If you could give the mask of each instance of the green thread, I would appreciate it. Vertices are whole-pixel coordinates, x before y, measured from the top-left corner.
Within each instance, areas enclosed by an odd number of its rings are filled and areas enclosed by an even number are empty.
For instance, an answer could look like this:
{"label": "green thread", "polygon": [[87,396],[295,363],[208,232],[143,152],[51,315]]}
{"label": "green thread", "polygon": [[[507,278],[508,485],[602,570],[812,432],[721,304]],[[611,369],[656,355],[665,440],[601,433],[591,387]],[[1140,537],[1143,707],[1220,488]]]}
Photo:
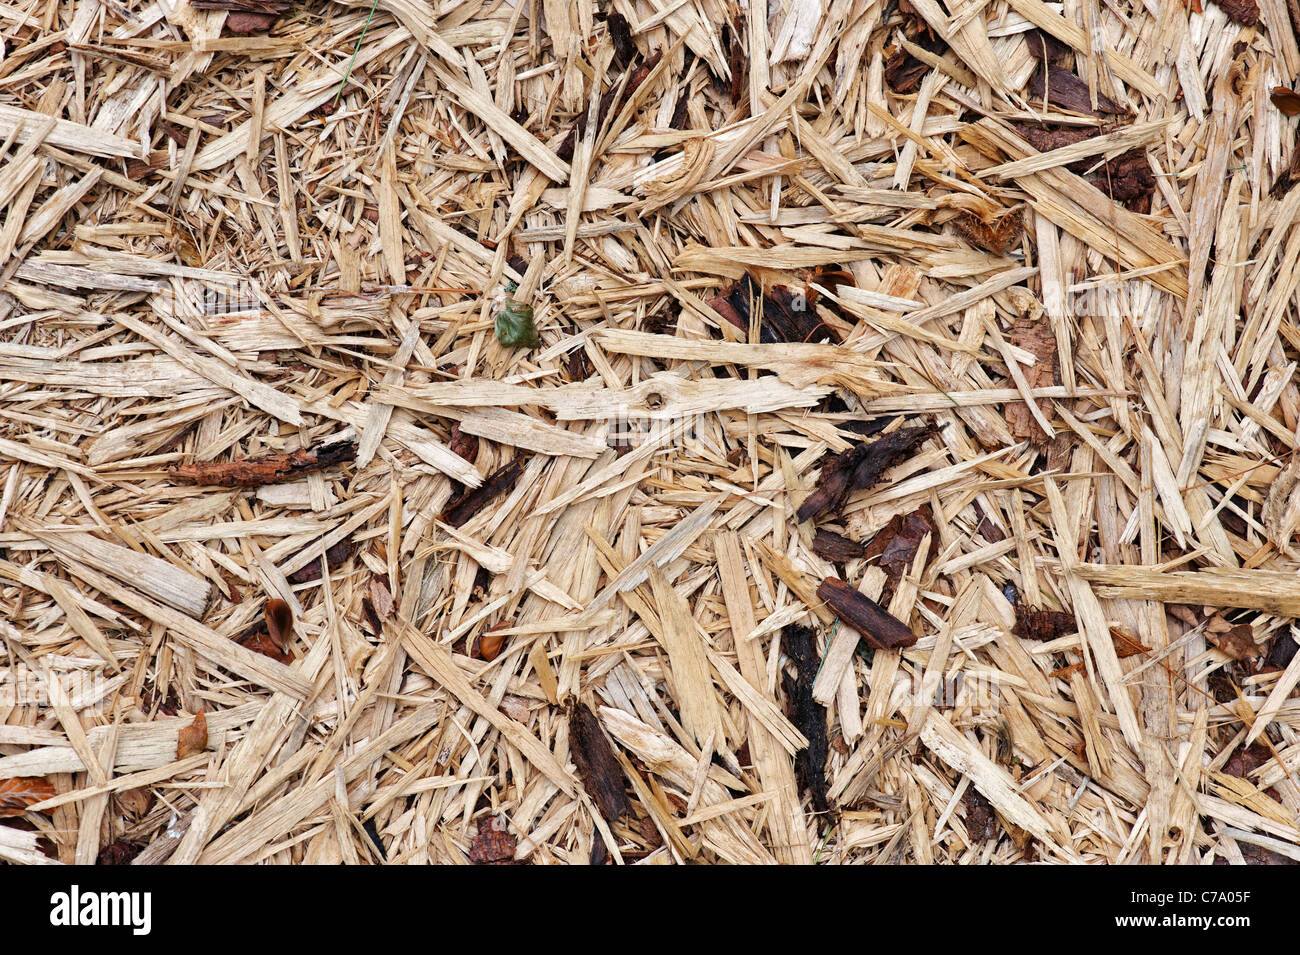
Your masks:
{"label": "green thread", "polygon": [[373,0],[370,10],[346,69],[333,105],[337,107],[364,39],[367,34],[380,0]]}

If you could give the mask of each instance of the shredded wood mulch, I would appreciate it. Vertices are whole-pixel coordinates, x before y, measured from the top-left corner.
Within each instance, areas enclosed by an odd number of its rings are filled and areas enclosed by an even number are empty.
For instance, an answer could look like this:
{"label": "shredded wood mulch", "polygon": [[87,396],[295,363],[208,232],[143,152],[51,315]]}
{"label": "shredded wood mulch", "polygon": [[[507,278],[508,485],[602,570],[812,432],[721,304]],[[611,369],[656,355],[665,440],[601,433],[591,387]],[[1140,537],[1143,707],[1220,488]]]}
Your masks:
{"label": "shredded wood mulch", "polygon": [[1046,4],[1040,0],[882,0],[483,2],[210,0],[15,0],[0,11],[0,860],[18,863],[1112,863],[1300,862],[1299,436],[1300,102],[1293,3]]}

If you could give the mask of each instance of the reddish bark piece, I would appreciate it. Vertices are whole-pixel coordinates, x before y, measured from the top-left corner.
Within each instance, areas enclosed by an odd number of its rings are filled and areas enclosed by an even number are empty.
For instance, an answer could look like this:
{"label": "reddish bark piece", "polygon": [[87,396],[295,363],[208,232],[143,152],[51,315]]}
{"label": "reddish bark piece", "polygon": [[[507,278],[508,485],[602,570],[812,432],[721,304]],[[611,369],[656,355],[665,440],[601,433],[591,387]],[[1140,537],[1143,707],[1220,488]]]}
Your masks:
{"label": "reddish bark piece", "polygon": [[1029,81],[1028,92],[1032,100],[1041,101],[1045,98],[1052,105],[1079,113],[1096,116],[1107,114],[1120,115],[1126,111],[1104,94],[1098,91],[1096,110],[1092,106],[1087,84],[1079,77],[1067,70],[1054,66],[1045,66],[1034,71]]}
{"label": "reddish bark piece", "polygon": [[[900,95],[909,95],[916,92],[922,79],[931,67],[900,47],[886,53],[884,64],[884,78],[891,91]],[[901,31],[908,40],[930,53],[941,55],[948,50],[948,45],[906,0],[900,0],[898,11],[903,18]]]}
{"label": "reddish bark piece", "polygon": [[970,211],[964,211],[952,221],[956,231],[974,245],[996,255],[1005,256],[1019,245],[1023,231],[1022,210],[1016,209],[997,218],[984,219]]}
{"label": "reddish bark piece", "polygon": [[1053,640],[1079,631],[1075,616],[1071,613],[1033,608],[1021,603],[1015,606],[1016,622],[1012,632],[1017,637],[1043,642]]}
{"label": "reddish bark piece", "polygon": [[478,488],[464,490],[448,503],[440,515],[440,519],[451,526],[459,527],[466,523],[493,500],[511,490],[522,474],[524,463],[522,456],[517,458],[493,472]]}
{"label": "reddish bark piece", "polygon": [[117,795],[118,804],[126,816],[137,821],[143,818],[152,806],[154,801],[152,791],[146,786],[125,790]]}
{"label": "reddish bark piece", "polygon": [[[302,584],[314,582],[321,579],[323,572],[321,558],[318,556],[289,576],[288,580],[294,584]],[[346,538],[326,549],[326,561],[330,567],[336,569],[345,563],[351,555],[352,547],[352,542],[351,538]]]}
{"label": "reddish bark piece", "polygon": [[860,634],[869,645],[878,650],[895,650],[914,645],[919,639],[906,624],[894,617],[869,598],[844,581],[828,577],[818,587],[817,594],[834,614]]}
{"label": "reddish bark piece", "polygon": [[479,440],[477,436],[466,432],[461,429],[459,422],[452,424],[450,435],[450,446],[452,451],[473,465],[477,457],[479,445]]}
{"label": "reddish bark piece", "polygon": [[861,557],[865,554],[866,546],[834,532],[818,528],[814,536],[812,547],[814,553],[823,558],[834,562],[843,562]]}
{"label": "reddish bark piece", "polygon": [[1259,743],[1255,743],[1248,747],[1239,747],[1223,766],[1223,773],[1246,779],[1250,773],[1269,762],[1272,758],[1270,753],[1266,747]]}
{"label": "reddish bark piece", "polygon": [[57,793],[53,783],[43,777],[13,777],[0,780],[0,818],[7,818],[21,816],[29,806],[54,797]]}
{"label": "reddish bark piece", "polygon": [[[1136,639],[1117,627],[1111,627],[1109,632],[1114,643],[1117,657],[1123,659],[1138,655],[1147,655],[1152,651]],[[1085,666],[1084,662],[1078,662],[1053,671],[1048,675],[1054,678],[1068,679],[1072,674],[1083,671]]]}
{"label": "reddish bark piece", "polygon": [[264,630],[263,625],[256,625],[251,632],[247,632],[239,637],[236,642],[254,652],[261,654],[286,665],[292,663],[295,658],[292,654],[278,647]]}
{"label": "reddish bark piece", "polygon": [[623,773],[600,724],[593,712],[583,702],[572,700],[568,708],[570,752],[584,787],[607,822],[612,823],[622,817],[628,809]]}
{"label": "reddish bark piece", "polygon": [[795,663],[796,674],[793,678],[783,672],[783,682],[789,715],[792,721],[809,742],[808,747],[797,752],[795,758],[796,775],[801,791],[808,792],[815,812],[826,813],[830,810],[825,768],[829,750],[826,711],[812,696],[812,690],[820,663],[816,648],[815,633],[811,628],[789,627],[783,631],[782,647]]}
{"label": "reddish bark piece", "polygon": [[204,711],[200,710],[190,725],[181,728],[178,734],[177,755],[178,760],[199,752],[206,748],[208,741],[208,733],[206,716]]}
{"label": "reddish bark piece", "polygon": [[228,16],[224,24],[231,34],[240,36],[266,32],[275,24],[277,17],[269,14],[232,12]]}
{"label": "reddish bark piece", "polygon": [[1258,24],[1260,17],[1260,11],[1256,0],[1215,0],[1231,20],[1248,27]]}
{"label": "reddish bark piece", "polygon": [[261,456],[256,458],[243,458],[225,462],[203,462],[187,465],[176,465],[168,469],[169,476],[176,482],[227,487],[250,487],[287,481],[314,471],[355,460],[356,441],[343,440],[286,453]]}
{"label": "reddish bark piece", "polygon": [[1060,59],[1070,54],[1072,50],[1069,46],[1050,34],[1040,30],[1032,30],[1025,34],[1025,39],[1030,55],[1037,59],[1050,61]]}
{"label": "reddish bark piece", "polygon": [[[1135,148],[1114,159],[1106,162],[1087,178],[1089,182],[1112,199],[1123,202],[1130,208],[1139,208],[1143,202],[1148,203],[1155,188],[1155,178],[1145,154],[1142,150]],[[1089,165],[1086,161],[1070,165],[1076,171],[1085,171],[1077,168]]]}
{"label": "reddish bark piece", "polygon": [[1045,152],[1075,144],[1100,135],[1101,130],[1097,127],[1050,127],[1034,124],[1014,124],[1015,131],[1038,151]]}
{"label": "reddish bark piece", "polygon": [[[1048,387],[1056,384],[1059,373],[1057,345],[1050,321],[1044,318],[1033,320],[1025,318],[1015,320],[1009,336],[1012,344],[1031,353],[1036,359],[1036,363],[1023,369],[1024,377],[1032,389]],[[1005,417],[1012,435],[1021,440],[1027,439],[1038,447],[1046,443],[1048,436],[1023,401],[1009,403],[1006,407]]]}
{"label": "reddish bark piece", "polygon": [[469,858],[475,865],[507,865],[514,864],[514,856],[517,849],[517,840],[508,831],[506,822],[502,819],[492,818],[481,823],[469,849]]}
{"label": "reddish bark piece", "polygon": [[920,545],[926,534],[938,534],[931,507],[927,504],[908,514],[897,514],[868,542],[863,556],[869,560],[877,557],[879,565],[893,578],[898,578],[909,571]]}

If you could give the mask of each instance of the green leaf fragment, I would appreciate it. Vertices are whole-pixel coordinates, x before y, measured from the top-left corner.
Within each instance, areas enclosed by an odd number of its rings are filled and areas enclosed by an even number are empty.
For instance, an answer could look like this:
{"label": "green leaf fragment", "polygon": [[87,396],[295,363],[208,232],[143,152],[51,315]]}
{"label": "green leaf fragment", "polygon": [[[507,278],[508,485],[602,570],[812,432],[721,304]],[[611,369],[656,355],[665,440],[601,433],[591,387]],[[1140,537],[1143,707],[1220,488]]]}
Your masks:
{"label": "green leaf fragment", "polygon": [[507,299],[505,305],[498,313],[495,320],[495,331],[499,342],[506,347],[519,347],[534,348],[539,347],[540,342],[534,320],[532,307],[518,302],[513,299]]}

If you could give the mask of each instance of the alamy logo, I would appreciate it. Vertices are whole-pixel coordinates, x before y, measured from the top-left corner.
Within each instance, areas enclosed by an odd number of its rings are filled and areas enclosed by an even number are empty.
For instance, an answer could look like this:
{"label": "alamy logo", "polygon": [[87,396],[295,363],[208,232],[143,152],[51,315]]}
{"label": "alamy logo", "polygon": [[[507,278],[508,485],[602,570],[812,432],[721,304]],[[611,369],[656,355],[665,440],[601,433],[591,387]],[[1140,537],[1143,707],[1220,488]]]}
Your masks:
{"label": "alamy logo", "polygon": [[130,926],[136,936],[149,935],[151,928],[151,892],[81,892],[75,883],[68,892],[54,893],[51,897],[50,924],[57,927],[98,926]]}

